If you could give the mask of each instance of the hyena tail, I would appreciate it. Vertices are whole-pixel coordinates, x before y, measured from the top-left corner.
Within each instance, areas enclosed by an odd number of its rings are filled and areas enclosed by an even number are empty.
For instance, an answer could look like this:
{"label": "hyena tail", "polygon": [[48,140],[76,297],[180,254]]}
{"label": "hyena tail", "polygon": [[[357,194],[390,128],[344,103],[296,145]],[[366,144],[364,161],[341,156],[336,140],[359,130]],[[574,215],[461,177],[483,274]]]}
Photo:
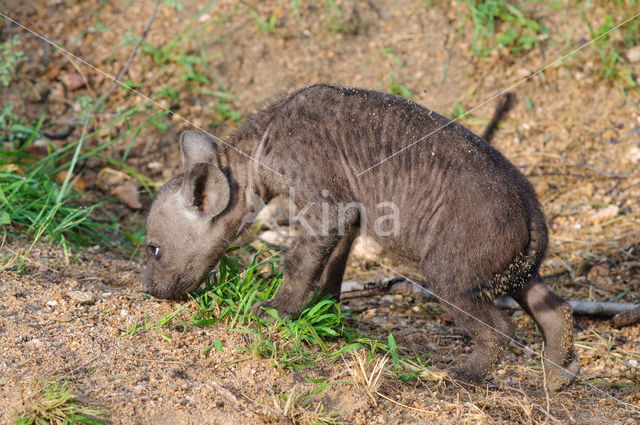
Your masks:
{"label": "hyena tail", "polygon": [[515,258],[507,268],[507,269],[497,274],[487,283],[478,287],[474,288],[467,292],[468,296],[487,300],[491,300],[499,296],[511,294],[517,289],[521,287],[534,277],[538,272],[539,267],[546,253],[548,240],[548,232],[545,217],[539,204],[535,196],[528,200],[528,209],[530,213],[530,221],[529,226],[530,238],[528,246],[519,254]]}

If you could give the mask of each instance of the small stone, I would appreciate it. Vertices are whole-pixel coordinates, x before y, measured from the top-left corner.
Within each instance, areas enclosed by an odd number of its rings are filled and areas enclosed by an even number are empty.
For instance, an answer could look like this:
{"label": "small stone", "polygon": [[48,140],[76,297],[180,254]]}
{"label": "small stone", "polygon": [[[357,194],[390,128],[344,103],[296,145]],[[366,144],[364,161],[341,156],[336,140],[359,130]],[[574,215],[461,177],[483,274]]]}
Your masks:
{"label": "small stone", "polygon": [[46,304],[48,307],[52,307],[52,308],[58,305],[58,302],[55,300],[50,300],[46,302]]}
{"label": "small stone", "polygon": [[638,147],[633,147],[629,150],[628,155],[628,157],[631,162],[639,162],[640,160],[640,148]]}
{"label": "small stone", "polygon": [[27,342],[28,345],[32,346],[37,349],[39,349],[43,347],[43,344],[41,340],[37,338],[34,338]]}
{"label": "small stone", "polygon": [[72,91],[83,87],[86,83],[82,75],[75,73],[69,73],[61,75],[60,79],[62,82],[68,89]]}
{"label": "small stone", "polygon": [[67,293],[68,297],[75,302],[82,305],[89,305],[95,303],[95,299],[93,294],[87,292],[79,291],[71,291]]}
{"label": "small stone", "polygon": [[635,46],[627,51],[626,56],[629,61],[629,62],[634,63],[640,62],[640,46]]}

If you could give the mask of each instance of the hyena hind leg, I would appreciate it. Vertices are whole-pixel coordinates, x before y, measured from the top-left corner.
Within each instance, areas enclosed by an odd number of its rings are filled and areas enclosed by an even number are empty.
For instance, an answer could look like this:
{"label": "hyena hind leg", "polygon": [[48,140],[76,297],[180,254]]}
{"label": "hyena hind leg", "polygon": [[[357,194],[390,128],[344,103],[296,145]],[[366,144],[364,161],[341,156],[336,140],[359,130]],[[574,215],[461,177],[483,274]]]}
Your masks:
{"label": "hyena hind leg", "polygon": [[481,383],[486,376],[503,357],[507,347],[514,335],[515,329],[514,325],[506,315],[489,300],[470,299],[462,294],[460,297],[450,300],[456,307],[448,306],[447,308],[457,325],[463,327],[471,337],[474,345],[472,353],[461,366],[449,370],[449,374],[456,379],[475,384]]}
{"label": "hyena hind leg", "polygon": [[554,293],[542,280],[538,274],[526,284],[511,295],[535,321],[543,333],[546,348],[544,353],[546,381],[549,390],[556,391],[573,381],[579,372],[579,363],[575,355],[573,343],[573,322],[572,309],[566,301]]}

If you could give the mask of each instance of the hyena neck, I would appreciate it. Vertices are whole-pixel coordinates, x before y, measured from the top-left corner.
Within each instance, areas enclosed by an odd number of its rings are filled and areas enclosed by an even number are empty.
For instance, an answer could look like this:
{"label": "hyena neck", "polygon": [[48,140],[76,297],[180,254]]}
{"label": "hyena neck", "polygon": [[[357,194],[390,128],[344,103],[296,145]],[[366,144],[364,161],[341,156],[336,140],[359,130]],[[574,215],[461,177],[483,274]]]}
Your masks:
{"label": "hyena neck", "polygon": [[234,214],[238,217],[242,217],[242,228],[250,224],[258,213],[273,197],[262,178],[263,172],[258,150],[261,138],[255,137],[257,129],[249,132],[245,128],[241,128],[229,138],[229,142],[219,155],[222,170],[227,174],[235,197],[234,207]]}

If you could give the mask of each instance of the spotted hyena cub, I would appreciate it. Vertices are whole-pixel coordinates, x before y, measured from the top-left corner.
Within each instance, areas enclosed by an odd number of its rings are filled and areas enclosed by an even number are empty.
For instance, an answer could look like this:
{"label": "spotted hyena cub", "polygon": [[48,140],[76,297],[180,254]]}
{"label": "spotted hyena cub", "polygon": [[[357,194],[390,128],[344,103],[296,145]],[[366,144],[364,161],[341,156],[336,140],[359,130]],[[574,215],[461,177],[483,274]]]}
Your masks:
{"label": "spotted hyena cub", "polygon": [[295,315],[315,297],[332,294],[338,297],[347,257],[355,237],[361,232],[377,240],[384,248],[409,262],[419,265],[432,290],[443,300],[457,324],[467,329],[475,345],[472,354],[450,374],[467,382],[480,382],[502,357],[514,331],[514,324],[491,301],[499,295],[511,295],[533,317],[542,330],[546,343],[546,369],[548,386],[554,390],[571,381],[579,366],[573,352],[571,308],[539,279],[537,271],[546,251],[548,238],[545,218],[533,189],[522,173],[494,148],[462,126],[415,103],[393,95],[368,90],[322,85],[315,85],[299,90],[256,113],[221,146],[205,134],[185,131],[180,138],[183,172],[162,187],[147,219],[147,243],[149,258],[142,290],[161,298],[178,298],[196,289],[261,206],[279,194],[295,194],[295,203],[304,213],[305,226],[286,256],[284,282],[275,298],[256,305],[256,311],[263,314],[262,307],[274,308],[282,315]]}

